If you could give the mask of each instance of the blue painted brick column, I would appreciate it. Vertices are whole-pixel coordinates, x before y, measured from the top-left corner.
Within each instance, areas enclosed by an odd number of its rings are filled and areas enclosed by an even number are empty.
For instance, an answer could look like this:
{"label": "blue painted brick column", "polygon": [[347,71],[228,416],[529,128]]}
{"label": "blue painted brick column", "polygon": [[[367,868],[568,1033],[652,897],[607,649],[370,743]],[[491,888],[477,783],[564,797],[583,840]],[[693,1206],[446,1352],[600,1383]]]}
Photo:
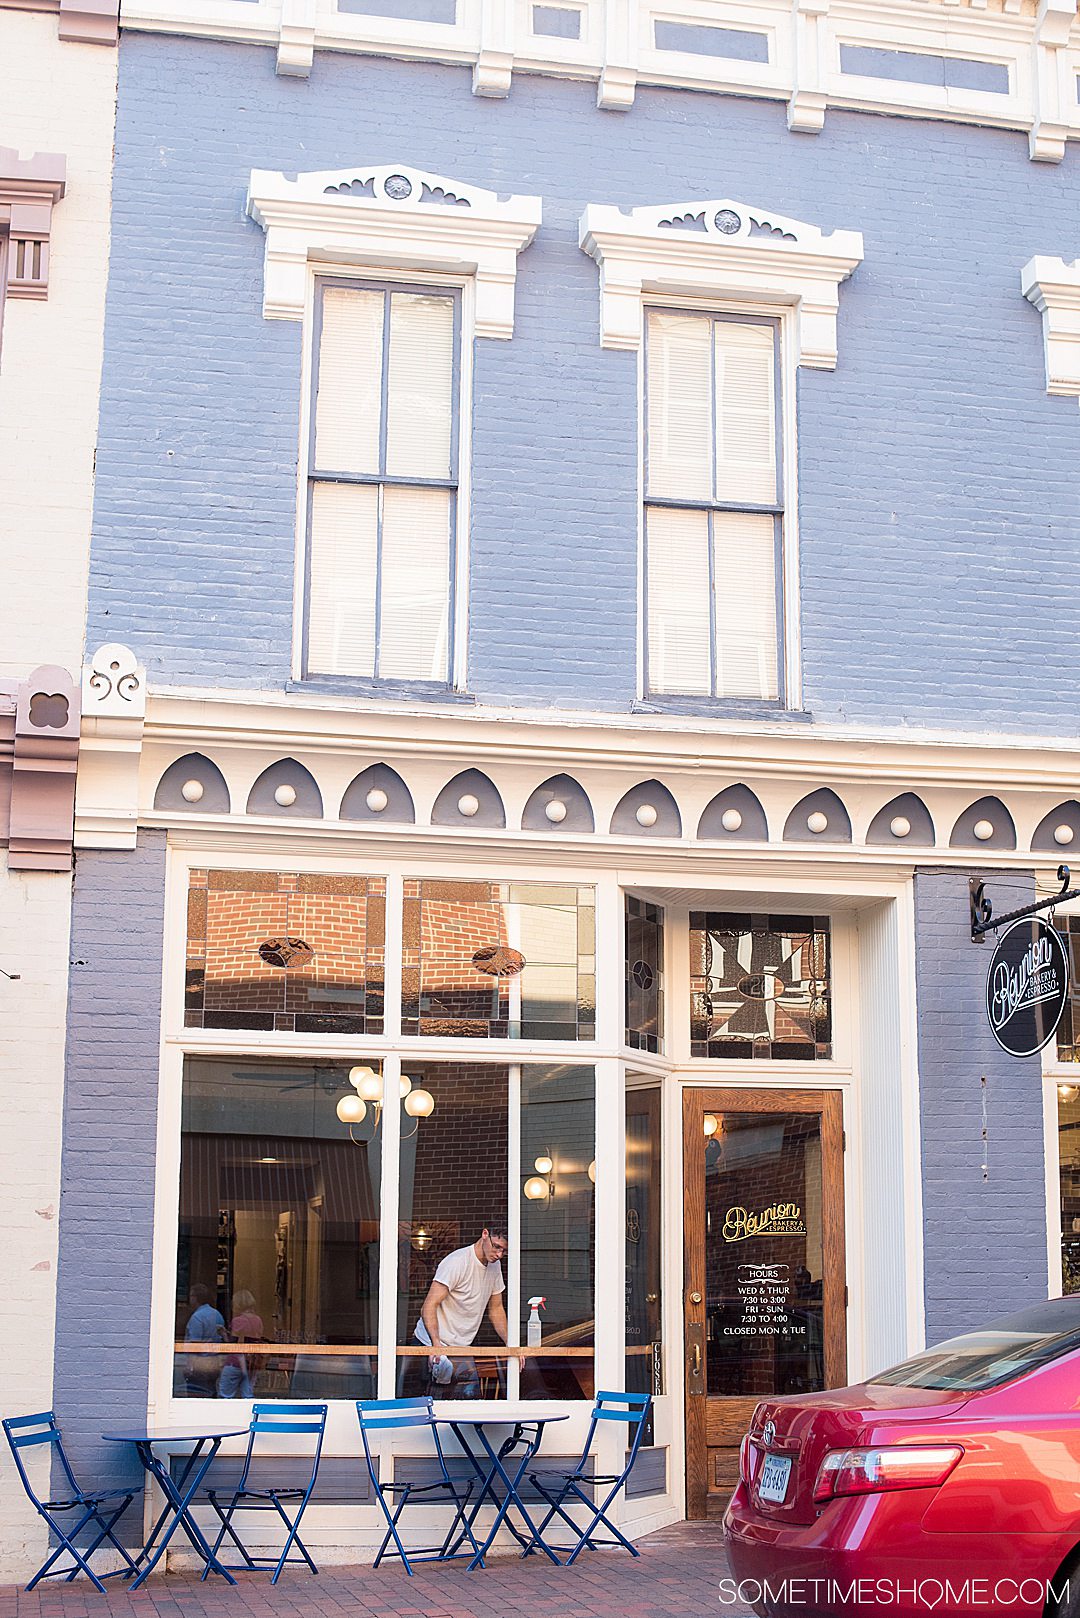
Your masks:
{"label": "blue painted brick column", "polygon": [[[74,889],[58,1262],[55,1406],[76,1475],[88,1487],[117,1487],[143,1479],[134,1451],[100,1440],[109,1423],[145,1417],[147,1402],[155,1174],[166,834],[141,831],[137,852],[85,852],[78,855]],[[132,1509],[123,1523],[130,1541],[141,1543],[141,1513]]]}
{"label": "blue painted brick column", "polygon": [[[921,868],[915,874],[916,969],[923,1183],[924,1275],[927,1344],[931,1344],[1048,1296],[1041,1065],[1039,1057],[1021,1060],[1008,1056],[995,1042],[985,1014],[984,987],[992,940],[978,947],[970,941],[968,870]],[[1005,873],[989,879],[989,890],[999,914],[1029,902],[1035,897],[1032,877]],[[983,1131],[984,1093],[987,1131],[985,1178]]]}

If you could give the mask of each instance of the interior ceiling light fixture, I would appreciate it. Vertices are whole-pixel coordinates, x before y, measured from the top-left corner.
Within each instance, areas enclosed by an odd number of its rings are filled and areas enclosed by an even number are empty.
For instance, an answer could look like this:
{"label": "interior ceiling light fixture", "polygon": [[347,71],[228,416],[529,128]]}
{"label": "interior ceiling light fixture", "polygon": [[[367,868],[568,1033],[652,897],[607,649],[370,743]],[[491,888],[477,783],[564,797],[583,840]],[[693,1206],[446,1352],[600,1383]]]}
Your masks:
{"label": "interior ceiling light fixture", "polygon": [[[373,1122],[372,1140],[381,1122],[383,1103],[383,1077],[377,1070],[368,1065],[357,1065],[350,1069],[348,1078],[353,1090],[340,1096],[336,1105],[337,1118],[349,1127],[350,1138],[357,1144],[367,1144],[367,1141],[357,1141],[351,1126],[364,1122],[370,1105],[373,1109]],[[409,1075],[401,1074],[399,1081],[399,1096],[408,1115],[416,1120],[414,1128],[401,1136],[406,1140],[416,1134],[421,1118],[430,1117],[435,1108],[435,1100],[429,1091],[420,1086],[415,1086]]]}

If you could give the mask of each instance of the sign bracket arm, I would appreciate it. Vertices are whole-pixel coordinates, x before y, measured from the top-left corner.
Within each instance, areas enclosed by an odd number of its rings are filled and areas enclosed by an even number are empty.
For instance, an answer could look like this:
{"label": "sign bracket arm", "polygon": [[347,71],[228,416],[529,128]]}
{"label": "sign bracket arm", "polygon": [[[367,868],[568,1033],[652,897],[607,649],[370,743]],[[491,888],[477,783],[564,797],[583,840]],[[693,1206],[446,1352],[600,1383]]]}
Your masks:
{"label": "sign bracket arm", "polygon": [[1062,885],[1059,893],[999,916],[994,916],[992,902],[986,896],[982,878],[970,878],[969,883],[969,898],[972,942],[978,943],[986,933],[1017,920],[1035,915],[1044,910],[1053,910],[1056,905],[1080,896],[1080,889],[1070,889],[1071,872],[1068,865],[1062,864],[1057,869],[1057,879]]}

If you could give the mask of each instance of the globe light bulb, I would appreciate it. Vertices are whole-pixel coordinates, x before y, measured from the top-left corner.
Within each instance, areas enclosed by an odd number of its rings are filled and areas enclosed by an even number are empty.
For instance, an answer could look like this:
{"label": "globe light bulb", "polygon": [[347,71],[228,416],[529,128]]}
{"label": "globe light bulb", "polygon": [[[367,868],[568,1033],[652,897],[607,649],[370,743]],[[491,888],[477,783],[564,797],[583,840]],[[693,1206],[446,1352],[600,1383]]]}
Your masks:
{"label": "globe light bulb", "polygon": [[589,1180],[595,1185],[596,1181],[596,1160],[594,1159],[589,1163],[587,1171]]}
{"label": "globe light bulb", "polygon": [[409,1076],[402,1074],[399,1081],[399,1093],[401,1098],[407,1097],[413,1086],[412,1080]]}
{"label": "globe light bulb", "polygon": [[705,1138],[712,1138],[718,1131],[720,1126],[718,1117],[711,1113],[705,1113],[703,1122]]}
{"label": "globe light bulb", "polygon": [[538,1175],[547,1175],[551,1173],[553,1166],[553,1161],[551,1157],[545,1154],[536,1157],[534,1161],[534,1167]]}
{"label": "globe light bulb", "polygon": [[434,1097],[426,1090],[422,1088],[413,1088],[405,1098],[404,1107],[407,1114],[412,1117],[421,1118],[429,1117],[433,1113],[435,1106]]}
{"label": "globe light bulb", "polygon": [[339,1098],[336,1107],[337,1118],[343,1123],[350,1124],[362,1122],[368,1110],[365,1101],[355,1094],[345,1094]]}
{"label": "globe light bulb", "polygon": [[549,1186],[547,1181],[539,1176],[531,1176],[524,1182],[523,1191],[526,1198],[533,1201],[545,1199],[549,1193]]}
{"label": "globe light bulb", "polygon": [[349,1075],[349,1081],[365,1101],[377,1102],[382,1100],[382,1080],[380,1075],[369,1066],[356,1066],[351,1069]]}

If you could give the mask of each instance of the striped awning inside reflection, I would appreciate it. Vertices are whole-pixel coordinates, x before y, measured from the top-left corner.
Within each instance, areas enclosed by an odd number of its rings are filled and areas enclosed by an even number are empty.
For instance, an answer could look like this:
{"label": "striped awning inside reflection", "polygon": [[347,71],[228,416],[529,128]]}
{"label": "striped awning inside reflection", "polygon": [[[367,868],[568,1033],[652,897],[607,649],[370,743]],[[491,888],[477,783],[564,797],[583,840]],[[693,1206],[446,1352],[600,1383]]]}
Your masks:
{"label": "striped awning inside reflection", "polygon": [[209,1134],[186,1132],[182,1133],[180,1217],[185,1220],[216,1218],[220,1209],[290,1209],[320,1201],[324,1222],[352,1224],[377,1218],[377,1201],[368,1171],[368,1149],[347,1139],[340,1141]]}

